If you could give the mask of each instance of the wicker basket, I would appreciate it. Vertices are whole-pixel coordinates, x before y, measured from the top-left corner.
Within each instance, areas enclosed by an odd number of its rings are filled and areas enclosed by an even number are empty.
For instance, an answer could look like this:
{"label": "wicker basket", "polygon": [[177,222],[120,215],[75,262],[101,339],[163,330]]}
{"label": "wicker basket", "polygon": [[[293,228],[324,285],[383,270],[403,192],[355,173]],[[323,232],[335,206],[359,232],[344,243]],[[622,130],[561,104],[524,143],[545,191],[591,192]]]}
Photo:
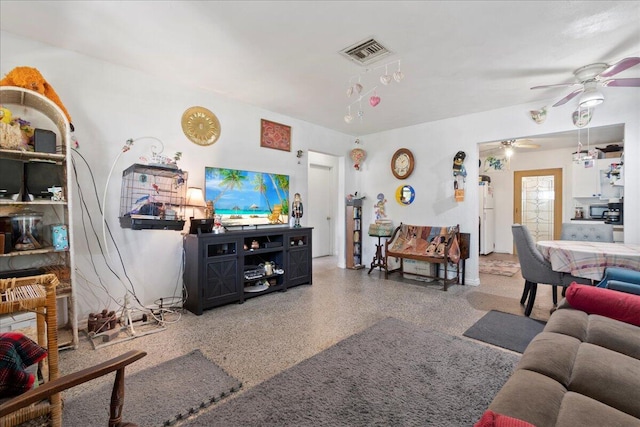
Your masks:
{"label": "wicker basket", "polygon": [[66,281],[70,280],[71,273],[69,267],[64,265],[54,265],[50,266],[46,266],[42,268],[48,273],[56,275],[60,281]]}

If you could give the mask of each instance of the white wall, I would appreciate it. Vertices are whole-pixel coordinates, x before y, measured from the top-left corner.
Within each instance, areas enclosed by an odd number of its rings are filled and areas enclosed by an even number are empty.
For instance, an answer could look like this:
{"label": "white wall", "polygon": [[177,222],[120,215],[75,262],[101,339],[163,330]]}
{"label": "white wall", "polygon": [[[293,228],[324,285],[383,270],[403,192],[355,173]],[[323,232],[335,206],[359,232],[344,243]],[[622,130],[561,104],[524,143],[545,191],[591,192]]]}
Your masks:
{"label": "white wall", "polygon": [[[361,147],[368,152],[360,172],[355,172],[348,157],[355,138],[311,124],[225,99],[215,94],[179,85],[131,70],[1,32],[0,49],[0,73],[5,74],[17,66],[31,66],[39,69],[57,92],[72,116],[81,155],[86,159],[96,180],[96,186],[101,197],[111,167],[127,139],[153,135],[165,142],[165,154],[183,151],[180,167],[189,172],[189,185],[203,186],[205,165],[283,173],[291,176],[291,193],[299,192],[307,199],[307,170],[297,165],[296,150],[315,151],[345,158],[343,192],[366,194],[363,229],[368,229],[367,209],[372,209],[377,193],[384,193],[388,200],[386,212],[396,225],[401,222],[431,225],[460,224],[463,232],[471,232],[471,258],[467,263],[467,284],[479,283],[477,249],[478,207],[478,143],[571,130],[571,105],[554,108],[543,125],[536,125],[526,113],[542,105],[523,105],[443,120],[361,137]],[[118,161],[107,192],[106,216],[127,272],[141,301],[147,305],[162,297],[180,295],[182,237],[179,232],[121,229],[118,224],[121,171],[151,151],[151,141],[141,139],[131,151],[123,154]],[[97,239],[90,230],[89,215],[100,233],[100,217],[89,172],[80,157],[74,153],[80,187],[90,210],[82,215],[75,195],[73,242],[77,256],[79,318],[111,304],[106,293],[119,300],[130,286],[113,246],[109,245],[113,267],[120,279],[108,270],[97,246]],[[640,211],[640,170],[631,166],[640,164],[640,123],[640,103],[635,89],[605,88],[607,100],[595,113],[591,126],[625,123],[625,155],[626,163],[625,213]],[[205,106],[218,116],[222,128],[221,139],[211,147],[200,147],[188,141],[181,132],[180,119],[186,108],[197,105]],[[292,126],[292,153],[259,148],[259,128],[261,117]],[[406,181],[396,180],[390,172],[390,157],[400,147],[412,149],[416,160],[416,170]],[[465,164],[468,174],[465,202],[453,200],[452,158],[459,149],[467,153]],[[411,184],[416,190],[416,201],[410,206],[401,206],[394,201],[394,192],[400,184]],[[640,243],[640,226],[634,221],[625,221],[625,242]],[[373,259],[376,241],[366,236],[363,259]],[[344,209],[343,205],[338,222],[344,224]],[[85,243],[85,226],[89,243]]]}
{"label": "white wall", "polygon": [[[165,148],[164,154],[171,156],[180,150],[183,154],[178,166],[189,173],[188,186],[204,186],[204,166],[212,166],[288,174],[290,178],[290,194],[298,192],[307,200],[307,168],[297,163],[296,151],[300,149],[307,153],[309,149],[338,156],[345,156],[345,148],[353,141],[351,137],[305,122],[225,99],[215,94],[179,85],[131,70],[1,32],[0,51],[0,72],[3,76],[18,65],[38,68],[56,91],[72,117],[79,146],[78,153],[73,155],[78,174],[78,182],[90,212],[82,212],[77,192],[72,195],[75,201],[72,232],[78,273],[77,288],[79,319],[107,307],[116,308],[107,295],[121,302],[126,288],[131,289],[130,278],[139,301],[148,305],[162,297],[181,296],[182,235],[179,231],[121,229],[118,220],[122,171],[143,156],[149,157],[154,141],[146,137],[156,137],[163,141]],[[203,106],[216,114],[221,124],[221,137],[213,146],[202,147],[192,143],[184,136],[181,127],[181,118],[184,111],[191,106]],[[259,147],[259,132],[261,117],[292,126],[292,150],[288,152]],[[120,278],[109,272],[97,242],[103,243],[100,213],[89,169],[95,178],[97,191],[101,200],[110,169],[120,154],[110,178],[106,200],[105,215],[126,269],[126,276],[114,244],[109,244],[110,266]],[[128,138],[139,139],[129,152],[120,153]],[[302,225],[309,225],[303,216]],[[91,230],[90,218],[96,231]]]}
{"label": "white wall", "polygon": [[576,152],[576,147],[544,151],[529,150],[517,152],[511,159],[509,168],[498,171],[492,169],[488,171],[484,171],[484,162],[480,172],[490,177],[494,195],[496,221],[495,252],[504,253],[513,253],[513,240],[511,230],[513,219],[514,171],[531,170],[553,168],[563,168],[562,178],[563,204],[563,221],[569,221],[573,214],[573,200],[571,196],[572,180],[572,152]]}
{"label": "white wall", "polygon": [[[374,199],[376,194],[383,193],[389,201],[386,211],[396,226],[400,223],[432,225],[449,225],[460,224],[462,232],[472,232],[470,253],[471,257],[467,262],[467,284],[478,284],[478,172],[478,143],[554,133],[576,129],[571,120],[572,107],[570,103],[562,107],[552,108],[546,121],[541,125],[536,124],[528,115],[529,110],[538,109],[543,105],[521,105],[433,122],[362,137],[363,147],[369,152],[360,178],[362,192]],[[640,173],[637,166],[640,162],[640,105],[636,89],[620,90],[610,89],[605,93],[606,102],[598,107],[591,122],[593,127],[625,123],[625,217],[624,238],[626,243],[640,243],[640,226],[631,216],[640,209]],[[417,167],[409,178],[401,181],[394,178],[390,171],[390,158],[397,149],[403,147],[412,149]],[[454,200],[452,167],[454,154],[461,149],[468,154],[464,163],[468,174],[465,200],[459,203]],[[404,184],[412,185],[416,190],[415,202],[409,206],[402,206],[395,202],[393,196],[397,187]],[[502,248],[507,246],[511,235],[512,216],[510,212],[498,220],[500,228],[497,234]],[[374,238],[368,236],[364,246],[363,259],[372,259],[375,252]],[[564,168],[570,157],[558,152],[556,157],[549,156],[549,164]],[[565,173],[564,191],[570,191],[570,174]],[[365,208],[364,220],[367,220],[366,208],[373,209],[373,200]],[[513,168],[527,168],[529,163],[521,163]],[[369,226],[363,223],[364,230]]]}

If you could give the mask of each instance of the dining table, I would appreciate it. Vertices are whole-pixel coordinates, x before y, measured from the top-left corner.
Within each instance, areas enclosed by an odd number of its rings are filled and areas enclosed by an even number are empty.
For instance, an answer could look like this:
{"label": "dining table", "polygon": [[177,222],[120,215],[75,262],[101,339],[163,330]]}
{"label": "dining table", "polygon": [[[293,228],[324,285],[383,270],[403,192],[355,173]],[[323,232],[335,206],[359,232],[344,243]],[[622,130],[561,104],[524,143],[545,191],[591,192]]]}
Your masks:
{"label": "dining table", "polygon": [[550,261],[553,271],[568,273],[574,276],[598,281],[602,279],[606,268],[611,267],[617,267],[640,271],[640,245],[619,243],[561,240],[537,241],[536,246],[546,260]]}

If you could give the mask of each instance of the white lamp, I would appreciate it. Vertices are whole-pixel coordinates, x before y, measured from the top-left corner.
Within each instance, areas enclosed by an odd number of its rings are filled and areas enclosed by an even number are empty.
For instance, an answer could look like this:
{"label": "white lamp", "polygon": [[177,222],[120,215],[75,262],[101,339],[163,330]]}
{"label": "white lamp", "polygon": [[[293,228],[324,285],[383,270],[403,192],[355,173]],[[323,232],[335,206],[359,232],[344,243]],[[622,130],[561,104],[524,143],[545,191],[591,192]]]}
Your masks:
{"label": "white lamp", "polygon": [[206,207],[206,203],[204,199],[203,191],[201,188],[193,187],[188,187],[186,197],[185,205],[193,208],[192,210],[192,214],[191,218],[194,218],[195,214],[195,208],[202,208]]}
{"label": "white lamp", "polygon": [[597,88],[597,82],[593,81],[585,83],[585,89],[579,100],[579,106],[582,108],[589,108],[594,107],[604,102],[604,96]]}

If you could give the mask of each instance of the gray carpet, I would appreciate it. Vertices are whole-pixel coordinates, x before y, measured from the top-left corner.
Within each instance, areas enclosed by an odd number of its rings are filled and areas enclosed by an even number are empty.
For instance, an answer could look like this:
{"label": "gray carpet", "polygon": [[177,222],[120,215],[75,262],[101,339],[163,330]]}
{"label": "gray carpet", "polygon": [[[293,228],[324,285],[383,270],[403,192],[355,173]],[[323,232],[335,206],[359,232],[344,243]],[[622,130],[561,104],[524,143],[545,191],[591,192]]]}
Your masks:
{"label": "gray carpet", "polygon": [[533,319],[528,317],[492,310],[490,311],[466,331],[463,334],[464,336],[488,343],[517,352],[522,354],[532,339],[545,328],[546,322]]}
{"label": "gray carpet", "polygon": [[230,399],[186,422],[185,426],[437,426],[471,426],[481,415],[513,370],[520,356],[461,338],[447,335],[392,318],[387,318],[252,388]]}
{"label": "gray carpet", "polygon": [[[204,356],[198,349],[189,353],[131,375],[125,375],[125,402],[123,412],[123,421],[134,423],[146,427],[169,425],[177,420],[206,407],[237,390],[241,387],[241,383]],[[63,426],[68,427],[79,427],[107,425],[109,416],[109,405],[113,380],[89,394],[63,400]],[[111,378],[115,379],[115,372]]]}

